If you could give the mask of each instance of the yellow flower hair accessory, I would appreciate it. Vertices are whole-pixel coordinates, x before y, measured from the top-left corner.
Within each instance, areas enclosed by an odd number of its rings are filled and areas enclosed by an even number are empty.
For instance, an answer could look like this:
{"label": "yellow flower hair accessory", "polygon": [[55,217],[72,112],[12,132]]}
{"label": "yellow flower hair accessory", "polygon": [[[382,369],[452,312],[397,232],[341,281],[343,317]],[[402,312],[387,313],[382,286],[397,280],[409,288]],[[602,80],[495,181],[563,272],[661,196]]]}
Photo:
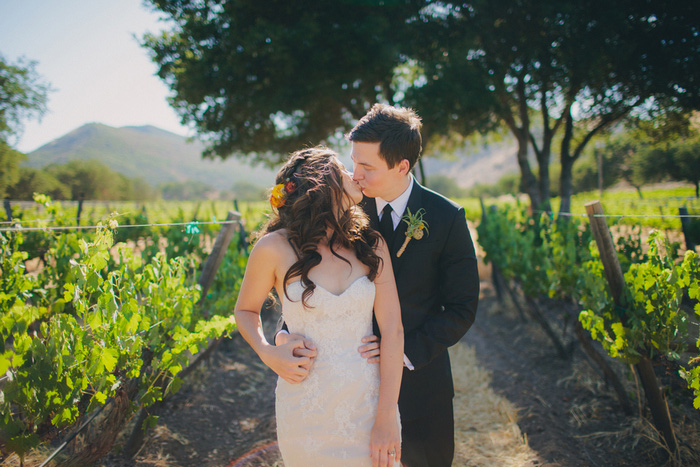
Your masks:
{"label": "yellow flower hair accessory", "polygon": [[288,179],[284,183],[278,184],[273,187],[272,192],[270,198],[270,203],[274,208],[278,208],[284,206],[286,199],[286,195],[293,192],[296,188],[295,182]]}
{"label": "yellow flower hair accessory", "polygon": [[408,224],[408,227],[406,233],[406,239],[397,253],[397,258],[402,255],[411,239],[421,240],[425,234],[428,234],[428,226],[427,222],[423,221],[423,216],[425,212],[424,208],[419,209],[414,215],[407,207],[407,214],[403,216],[402,220]]}

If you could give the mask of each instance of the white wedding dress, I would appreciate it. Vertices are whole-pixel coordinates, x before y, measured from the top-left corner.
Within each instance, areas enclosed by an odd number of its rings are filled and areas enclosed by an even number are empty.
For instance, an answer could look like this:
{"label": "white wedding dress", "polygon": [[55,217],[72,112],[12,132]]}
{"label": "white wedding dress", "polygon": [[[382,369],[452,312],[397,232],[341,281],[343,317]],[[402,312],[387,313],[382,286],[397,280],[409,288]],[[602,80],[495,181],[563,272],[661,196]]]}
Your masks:
{"label": "white wedding dress", "polygon": [[375,420],[379,387],[379,365],[368,363],[358,352],[362,337],[372,334],[372,320],[375,286],[365,275],[355,280],[341,295],[336,295],[318,285],[308,300],[309,308],[302,306],[301,296],[304,289],[299,280],[286,287],[291,300],[282,294],[282,314],[290,332],[304,335],[315,343],[318,353],[309,375],[301,384],[290,384],[279,377],[276,392],[276,412],[278,444],[286,467],[356,467],[372,465],[369,449],[370,433]]}

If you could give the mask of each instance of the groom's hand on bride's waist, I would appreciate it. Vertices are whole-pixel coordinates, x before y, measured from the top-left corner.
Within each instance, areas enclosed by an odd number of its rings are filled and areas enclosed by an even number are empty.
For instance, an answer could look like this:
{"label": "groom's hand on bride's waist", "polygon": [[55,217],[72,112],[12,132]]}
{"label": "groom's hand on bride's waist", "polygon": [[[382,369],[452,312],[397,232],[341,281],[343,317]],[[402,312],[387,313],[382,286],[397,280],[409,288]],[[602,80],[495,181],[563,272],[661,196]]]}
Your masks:
{"label": "groom's hand on bride's waist", "polygon": [[362,338],[363,345],[358,348],[358,350],[363,358],[367,359],[369,363],[379,363],[380,359],[380,338],[375,335],[371,335]]}
{"label": "groom's hand on bride's waist", "polygon": [[[362,338],[363,345],[358,348],[358,350],[363,358],[367,359],[369,363],[380,363],[380,348],[381,338],[375,335],[371,335]],[[408,357],[404,354],[403,358],[404,366],[410,370],[414,370],[414,368]]]}

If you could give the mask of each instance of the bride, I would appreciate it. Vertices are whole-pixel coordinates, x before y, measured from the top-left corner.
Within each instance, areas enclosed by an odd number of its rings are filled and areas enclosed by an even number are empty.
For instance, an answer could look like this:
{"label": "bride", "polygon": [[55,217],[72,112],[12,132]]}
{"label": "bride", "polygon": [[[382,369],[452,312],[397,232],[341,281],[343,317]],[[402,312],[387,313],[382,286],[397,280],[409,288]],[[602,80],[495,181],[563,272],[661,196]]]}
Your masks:
{"label": "bride", "polygon": [[[370,228],[368,218],[356,205],[362,198],[362,192],[332,150],[316,147],[295,152],[278,173],[271,198],[274,213],[251,252],[234,313],[239,332],[267,365],[279,374],[276,395],[277,437],[285,466],[394,466],[400,464],[401,453],[400,424],[397,405],[403,366],[403,331],[398,297],[388,250],[382,237]],[[302,347],[309,357],[301,358],[294,373],[280,371],[280,361],[292,355],[288,348],[272,346],[264,337],[259,312],[273,287],[281,300],[283,317],[290,331],[305,336],[304,342],[294,341],[285,345]],[[369,365],[356,350],[363,337],[372,334],[373,312],[381,333],[380,365]]]}

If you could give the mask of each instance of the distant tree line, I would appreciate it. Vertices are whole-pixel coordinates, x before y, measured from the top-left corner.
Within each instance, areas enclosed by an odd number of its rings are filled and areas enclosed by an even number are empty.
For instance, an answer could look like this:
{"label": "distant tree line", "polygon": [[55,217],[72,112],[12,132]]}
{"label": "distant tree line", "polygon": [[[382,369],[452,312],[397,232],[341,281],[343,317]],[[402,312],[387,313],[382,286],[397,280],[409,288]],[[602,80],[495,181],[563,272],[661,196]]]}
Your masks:
{"label": "distant tree line", "polygon": [[76,160],[63,164],[52,164],[42,168],[19,167],[14,182],[5,188],[3,196],[15,200],[32,200],[34,192],[46,194],[57,200],[137,200],[141,201],[157,199],[172,200],[235,199],[242,201],[257,201],[265,199],[266,188],[246,181],[237,182],[230,190],[220,191],[201,181],[191,180],[166,182],[154,188],[141,178],[130,178],[112,170],[104,163],[94,160]]}
{"label": "distant tree line", "polygon": [[95,160],[75,160],[64,164],[52,164],[40,169],[24,167],[19,168],[17,182],[6,189],[6,197],[19,200],[32,200],[34,193],[41,193],[49,195],[54,199],[73,200],[85,199],[92,200],[145,200],[157,198],[157,190],[150,186],[145,180],[138,178],[129,178],[110,169],[107,165]]}
{"label": "distant tree line", "polygon": [[695,187],[695,197],[700,197],[700,132],[695,131],[685,136],[659,142],[639,131],[629,131],[611,135],[604,140],[604,144],[587,153],[574,172],[574,184],[576,192],[593,190],[599,188],[599,172],[602,168],[602,187],[607,188],[622,180],[636,189],[640,197],[642,197],[641,187],[645,184],[668,181],[678,181],[690,183]]}
{"label": "distant tree line", "polygon": [[[572,185],[573,193],[577,193],[609,188],[622,182],[635,188],[639,196],[643,197],[641,188],[647,184],[670,181],[688,182],[694,186],[696,198],[700,195],[700,127],[691,126],[685,134],[659,138],[644,128],[620,128],[600,138],[599,142],[584,153],[572,173]],[[519,174],[506,174],[495,184],[480,184],[462,192],[462,196],[498,196],[504,194],[526,193]],[[550,168],[550,196],[560,196],[557,179],[561,171],[560,164],[552,164]]]}

